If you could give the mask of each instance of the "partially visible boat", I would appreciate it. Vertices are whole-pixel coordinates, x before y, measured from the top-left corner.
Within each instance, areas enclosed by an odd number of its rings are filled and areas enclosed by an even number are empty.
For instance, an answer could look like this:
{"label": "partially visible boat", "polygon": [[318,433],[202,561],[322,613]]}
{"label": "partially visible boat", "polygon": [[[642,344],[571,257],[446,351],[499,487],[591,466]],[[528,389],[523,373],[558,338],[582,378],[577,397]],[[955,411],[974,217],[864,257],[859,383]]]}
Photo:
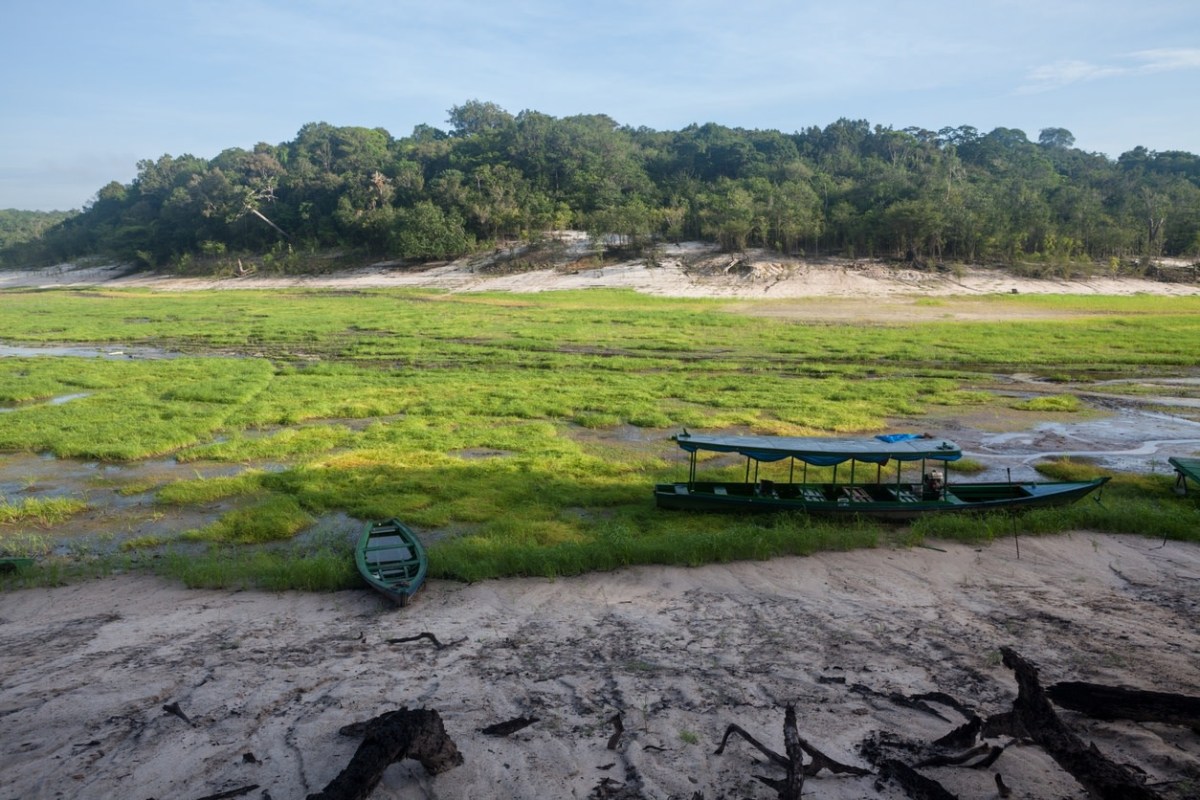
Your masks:
{"label": "partially visible boat", "polygon": [[[710,511],[764,512],[797,511],[819,515],[842,516],[860,515],[893,520],[908,520],[931,513],[1020,509],[1070,504],[1101,487],[1110,479],[1106,476],[1084,481],[982,482],[950,482],[948,466],[962,457],[961,447],[949,440],[910,434],[854,439],[814,437],[712,436],[690,434],[686,431],[671,438],[691,456],[688,481],[655,486],[654,494],[659,508]],[[741,481],[697,481],[697,453],[735,453],[746,457],[745,478]],[[790,461],[787,481],[758,479],[761,463]],[[834,467],[831,482],[809,482],[807,466]],[[903,480],[903,464],[920,462],[920,481]],[[882,481],[882,467],[892,461],[898,462],[895,480]],[[838,481],[838,467],[848,463],[848,479]],[[796,463],[802,464],[801,476],[796,476]],[[928,470],[931,463],[939,469]]]}
{"label": "partially visible boat", "polygon": [[1169,457],[1168,461],[1176,472],[1176,481],[1174,489],[1177,495],[1185,496],[1188,492],[1188,478],[1200,486],[1200,458],[1189,458]]}
{"label": "partially visible boat", "polygon": [[370,586],[399,605],[404,607],[425,581],[428,565],[425,550],[415,533],[396,518],[381,522],[373,522],[366,525],[357,545],[355,555],[357,568]]}
{"label": "partially visible boat", "polygon": [[31,566],[34,562],[34,558],[30,557],[0,557],[0,572],[15,571]]}

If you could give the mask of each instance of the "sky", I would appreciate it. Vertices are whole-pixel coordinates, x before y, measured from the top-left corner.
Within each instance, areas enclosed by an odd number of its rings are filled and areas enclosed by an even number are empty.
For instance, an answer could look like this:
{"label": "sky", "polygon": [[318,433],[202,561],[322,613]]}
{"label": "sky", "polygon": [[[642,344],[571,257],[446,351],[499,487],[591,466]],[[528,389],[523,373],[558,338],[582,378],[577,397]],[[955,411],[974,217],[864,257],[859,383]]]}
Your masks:
{"label": "sky", "polygon": [[527,109],[550,115],[606,114],[621,125],[671,131],[706,122],[789,133],[850,118],[897,129],[973,126],[983,134],[997,127],[1022,129],[1033,142],[1044,128],[1067,128],[1080,149],[1115,157],[1132,149],[1200,151],[1200,2],[1189,0],[470,0],[0,0],[0,209],[63,210],[84,208],[107,183],[133,181],[139,160],[187,154],[210,159],[228,148],[288,142],[306,122],[383,128],[399,139],[421,124],[448,130],[448,110],[471,100],[490,101],[515,114]]}

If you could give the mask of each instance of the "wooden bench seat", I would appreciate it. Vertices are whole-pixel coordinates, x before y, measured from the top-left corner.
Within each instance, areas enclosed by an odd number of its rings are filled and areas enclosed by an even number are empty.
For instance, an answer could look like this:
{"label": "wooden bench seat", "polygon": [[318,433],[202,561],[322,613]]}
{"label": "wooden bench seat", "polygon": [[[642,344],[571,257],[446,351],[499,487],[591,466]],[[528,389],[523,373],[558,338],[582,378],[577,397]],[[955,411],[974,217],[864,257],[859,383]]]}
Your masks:
{"label": "wooden bench seat", "polygon": [[853,502],[858,503],[866,503],[873,502],[873,498],[861,487],[849,487],[844,490],[845,495]]}

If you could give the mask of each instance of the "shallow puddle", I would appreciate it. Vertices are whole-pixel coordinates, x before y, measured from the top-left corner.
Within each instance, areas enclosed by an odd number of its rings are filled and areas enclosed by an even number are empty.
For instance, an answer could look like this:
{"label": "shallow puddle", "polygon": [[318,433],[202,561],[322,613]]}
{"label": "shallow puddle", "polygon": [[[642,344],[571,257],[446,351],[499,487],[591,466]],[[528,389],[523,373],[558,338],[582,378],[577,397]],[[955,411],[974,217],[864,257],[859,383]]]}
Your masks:
{"label": "shallow puddle", "polygon": [[117,345],[102,347],[81,345],[77,346],[52,346],[14,345],[0,343],[0,357],[75,357],[113,359],[168,359],[184,357],[186,354],[156,348],[139,346],[131,347]]}
{"label": "shallow puddle", "polygon": [[976,480],[998,480],[1010,476],[1018,481],[1038,477],[1033,465],[1040,461],[1063,457],[1085,459],[1103,468],[1121,472],[1169,474],[1173,469],[1166,463],[1169,456],[1188,455],[1200,451],[1200,423],[1169,414],[1132,408],[1120,408],[1109,416],[1075,422],[1041,422],[1028,429],[996,433],[963,427],[949,433],[964,450],[964,455],[988,466],[988,470],[972,477]]}
{"label": "shallow puddle", "polygon": [[114,463],[57,458],[48,454],[9,453],[0,455],[0,500],[16,505],[27,499],[73,498],[86,501],[88,508],[60,525],[45,527],[34,521],[22,521],[9,526],[8,534],[18,539],[34,537],[49,541],[56,552],[63,553],[81,549],[103,552],[115,550],[126,540],[150,536],[171,538],[182,532],[207,525],[235,506],[237,499],[184,507],[159,505],[155,501],[155,493],[163,486],[177,481],[239,474],[251,468],[270,471],[285,469],[281,464],[233,464],[218,462],[181,463],[171,459],[156,459],[138,462]]}

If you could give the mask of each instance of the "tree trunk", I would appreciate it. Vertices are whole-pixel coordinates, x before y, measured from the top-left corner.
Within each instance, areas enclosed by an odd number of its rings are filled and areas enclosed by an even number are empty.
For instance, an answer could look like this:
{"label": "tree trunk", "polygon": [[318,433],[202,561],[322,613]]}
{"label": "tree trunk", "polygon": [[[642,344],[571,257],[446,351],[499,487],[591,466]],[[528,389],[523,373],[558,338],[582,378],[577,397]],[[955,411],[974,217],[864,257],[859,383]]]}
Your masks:
{"label": "tree trunk", "polygon": [[1076,711],[1097,719],[1110,720],[1121,719],[1140,722],[1155,722],[1184,726],[1200,730],[1200,697],[1150,691],[1128,689],[1084,682],[1060,682],[1047,688],[1046,693],[1050,700],[1060,707]]}

